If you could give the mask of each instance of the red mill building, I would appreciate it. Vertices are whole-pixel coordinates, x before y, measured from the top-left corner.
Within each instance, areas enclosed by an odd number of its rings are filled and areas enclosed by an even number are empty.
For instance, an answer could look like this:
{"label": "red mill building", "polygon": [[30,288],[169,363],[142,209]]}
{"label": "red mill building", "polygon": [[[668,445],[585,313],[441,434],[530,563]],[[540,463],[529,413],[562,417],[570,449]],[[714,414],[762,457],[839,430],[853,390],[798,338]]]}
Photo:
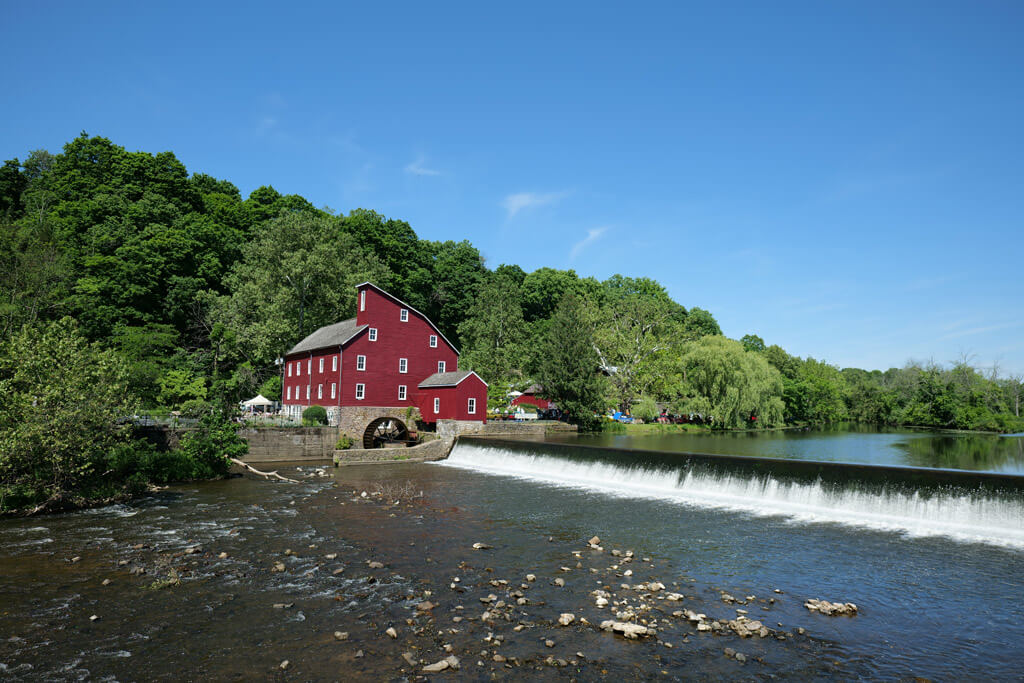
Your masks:
{"label": "red mill building", "polygon": [[358,286],[358,317],[320,328],[299,343],[285,355],[283,402],[286,413],[297,420],[306,406],[317,405],[325,407],[331,424],[367,447],[374,446],[374,438],[405,438],[408,423],[419,417],[426,423],[448,420],[486,422],[487,385],[475,372],[458,370],[458,351],[426,316],[373,284],[365,283]]}

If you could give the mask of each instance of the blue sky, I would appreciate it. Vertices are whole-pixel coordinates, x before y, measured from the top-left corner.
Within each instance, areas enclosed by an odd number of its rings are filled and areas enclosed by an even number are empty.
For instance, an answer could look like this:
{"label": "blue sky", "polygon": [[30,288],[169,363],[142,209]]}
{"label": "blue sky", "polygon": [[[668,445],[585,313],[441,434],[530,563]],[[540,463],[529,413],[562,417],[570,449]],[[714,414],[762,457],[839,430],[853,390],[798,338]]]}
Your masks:
{"label": "blue sky", "polygon": [[710,309],[730,337],[754,332],[794,353],[849,367],[886,368],[914,359],[946,363],[967,352],[977,365],[1024,373],[1024,312],[1021,267],[1024,250],[1024,3],[980,2],[484,3],[8,3],[0,10],[4,57],[0,154],[6,159],[40,147],[55,151],[83,130],[105,136],[131,150],[174,151],[190,170],[231,180],[246,194],[264,183],[343,212],[362,206],[409,222],[422,238],[472,240],[493,267],[502,263],[567,268],[603,279],[615,273],[656,278],[682,304]]}

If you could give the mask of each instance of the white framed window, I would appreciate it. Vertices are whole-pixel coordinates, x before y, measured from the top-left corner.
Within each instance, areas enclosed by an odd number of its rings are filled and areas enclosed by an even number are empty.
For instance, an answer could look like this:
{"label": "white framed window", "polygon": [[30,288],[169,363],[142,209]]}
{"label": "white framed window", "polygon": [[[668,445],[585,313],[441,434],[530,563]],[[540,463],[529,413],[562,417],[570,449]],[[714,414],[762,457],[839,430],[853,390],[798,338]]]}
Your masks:
{"label": "white framed window", "polygon": [[408,360],[405,358],[399,358],[399,372],[403,374],[407,373],[408,369]]}
{"label": "white framed window", "polygon": [[356,363],[356,367],[357,371],[365,371],[366,367],[366,355],[357,355]]}
{"label": "white framed window", "polygon": [[318,384],[317,398],[322,400],[323,394],[323,384]]}
{"label": "white framed window", "polygon": [[446,368],[446,362],[444,361],[438,361],[437,372],[441,373],[445,372]]}
{"label": "white framed window", "polygon": [[439,413],[440,409],[440,398],[434,398],[433,403],[433,411],[435,414]]}
{"label": "white framed window", "polygon": [[292,376],[292,364],[288,363],[287,366],[287,376],[290,377]]}
{"label": "white framed window", "polygon": [[403,322],[407,322],[408,320],[408,309],[404,308],[400,310],[400,321]]}
{"label": "white framed window", "polygon": [[357,383],[355,386],[355,398],[358,400],[363,400],[365,395],[365,384]]}
{"label": "white framed window", "polygon": [[360,311],[365,311],[366,295],[366,291],[364,290],[360,292]]}
{"label": "white framed window", "polygon": [[338,356],[333,354],[332,359],[332,371],[337,371],[338,363]]}
{"label": "white framed window", "polygon": [[301,361],[297,361],[296,363],[295,361],[295,368],[296,376],[301,376]]}
{"label": "white framed window", "polygon": [[378,332],[377,328],[369,328],[368,335],[369,341],[374,342],[377,340],[377,336]]}
{"label": "white framed window", "polygon": [[324,368],[324,359],[321,357],[319,360],[319,372],[323,374]]}
{"label": "white framed window", "polygon": [[429,346],[432,348],[436,348],[438,345],[438,339],[436,335],[430,335],[429,340]]}
{"label": "white framed window", "polygon": [[307,360],[307,374],[311,374],[312,372],[312,360],[311,358]]}
{"label": "white framed window", "polygon": [[406,400],[407,392],[407,385],[398,385],[398,400]]}
{"label": "white framed window", "polygon": [[468,414],[475,414],[476,410],[476,398],[468,398],[468,403],[467,410]]}
{"label": "white framed window", "polygon": [[287,393],[287,400],[291,401],[291,387],[289,386],[286,391]]}
{"label": "white framed window", "polygon": [[306,399],[309,400],[310,396],[310,385],[307,385],[305,395],[306,393]]}
{"label": "white framed window", "polygon": [[335,399],[336,397],[336,383],[331,383],[331,399]]}

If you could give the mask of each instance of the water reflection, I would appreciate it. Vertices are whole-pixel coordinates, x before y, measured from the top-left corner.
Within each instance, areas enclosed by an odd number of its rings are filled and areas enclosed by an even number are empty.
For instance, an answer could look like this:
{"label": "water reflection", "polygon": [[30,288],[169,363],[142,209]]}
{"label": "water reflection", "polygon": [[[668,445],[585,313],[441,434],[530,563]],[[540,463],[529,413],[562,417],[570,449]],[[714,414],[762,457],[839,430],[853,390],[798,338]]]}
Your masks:
{"label": "water reflection", "polygon": [[920,438],[899,442],[894,445],[903,450],[907,464],[922,467],[1005,472],[1024,472],[1024,439],[1019,437],[1005,438],[989,435],[975,435],[932,435],[927,438]]}
{"label": "water reflection", "polygon": [[549,441],[616,448],[748,456],[833,462],[957,469],[1024,475],[1024,438],[983,434],[949,433],[858,425],[835,425],[818,429],[728,433],[682,433],[667,430],[638,434],[549,435]]}

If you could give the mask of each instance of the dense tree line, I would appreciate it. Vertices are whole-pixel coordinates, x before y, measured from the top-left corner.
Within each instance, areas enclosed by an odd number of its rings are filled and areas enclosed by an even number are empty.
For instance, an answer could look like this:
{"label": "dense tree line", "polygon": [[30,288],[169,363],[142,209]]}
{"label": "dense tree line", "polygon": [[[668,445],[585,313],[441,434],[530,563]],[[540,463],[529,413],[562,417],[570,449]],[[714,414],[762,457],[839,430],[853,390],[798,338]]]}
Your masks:
{"label": "dense tree line", "polygon": [[462,365],[478,370],[490,383],[496,405],[508,390],[539,381],[581,424],[610,408],[651,410],[658,402],[674,412],[708,415],[718,427],[764,427],[849,420],[877,423],[1002,430],[1019,430],[1021,378],[983,376],[964,362],[948,368],[915,365],[883,372],[838,368],[812,358],[798,359],[750,334],[738,341],[726,339],[709,311],[676,303],[659,283],[647,278],[616,275],[603,282],[565,270],[542,268],[529,273],[512,264],[489,268],[470,242],[421,240],[409,224],[362,208],[339,214],[265,185],[244,198],[232,183],[188,170],[172,153],[129,152],[108,139],[81,134],[55,155],[39,149],[0,166],[0,336],[8,359],[17,339],[43,339],[52,324],[71,340],[116,356],[121,371],[108,377],[135,406],[202,414],[260,392],[271,398],[280,398],[280,370],[274,361],[315,328],[355,315],[354,284],[370,279],[428,315],[463,352]]}

